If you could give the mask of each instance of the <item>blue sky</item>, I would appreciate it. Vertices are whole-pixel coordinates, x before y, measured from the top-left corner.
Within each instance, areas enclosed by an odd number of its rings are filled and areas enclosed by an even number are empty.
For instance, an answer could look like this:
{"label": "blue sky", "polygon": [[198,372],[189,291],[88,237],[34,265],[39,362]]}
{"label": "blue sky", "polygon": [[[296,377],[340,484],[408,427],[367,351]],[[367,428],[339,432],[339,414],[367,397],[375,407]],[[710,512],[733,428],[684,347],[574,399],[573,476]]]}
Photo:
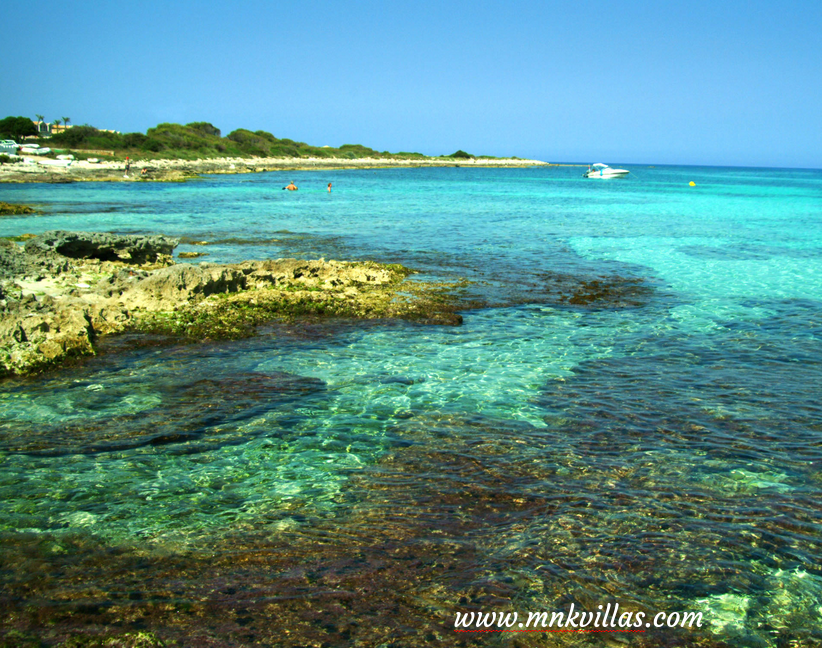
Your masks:
{"label": "blue sky", "polygon": [[260,129],[315,145],[363,144],[381,150],[446,154],[462,149],[474,154],[511,155],[554,161],[804,167],[822,168],[822,0],[649,2],[626,0],[419,2],[300,1],[290,3],[254,0],[227,2],[157,1],[113,2],[5,0],[0,14],[4,35],[0,42],[0,116],[44,114],[49,122],[68,115],[73,123],[140,133],[161,122],[211,121],[225,135],[237,128]]}

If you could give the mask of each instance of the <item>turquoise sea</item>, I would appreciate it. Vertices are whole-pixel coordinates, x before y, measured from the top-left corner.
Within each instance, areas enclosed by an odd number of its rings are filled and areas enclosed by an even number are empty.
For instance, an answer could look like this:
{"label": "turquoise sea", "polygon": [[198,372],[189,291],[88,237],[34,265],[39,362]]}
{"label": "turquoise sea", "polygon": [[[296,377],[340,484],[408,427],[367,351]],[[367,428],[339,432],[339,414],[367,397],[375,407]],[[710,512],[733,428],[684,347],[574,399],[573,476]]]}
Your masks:
{"label": "turquoise sea", "polygon": [[[811,647],[822,641],[822,171],[622,165],[633,173],[621,180],[585,180],[582,168],[342,170],[205,177],[187,184],[103,183],[0,185],[0,200],[42,205],[42,216],[0,219],[0,236],[60,229],[166,234],[184,238],[177,251],[206,251],[211,262],[288,257],[398,262],[420,271],[419,279],[470,280],[466,295],[477,302],[459,327],[352,321],[272,323],[251,340],[186,344],[129,335],[104,340],[98,357],[39,377],[0,381],[0,637],[14,630],[53,646],[71,635],[150,631],[170,645],[189,646],[668,646]],[[617,602],[623,610],[703,613],[703,628],[646,628],[634,633],[456,633],[455,613],[566,610],[571,603],[588,611]],[[293,178],[300,192],[281,190]]]}

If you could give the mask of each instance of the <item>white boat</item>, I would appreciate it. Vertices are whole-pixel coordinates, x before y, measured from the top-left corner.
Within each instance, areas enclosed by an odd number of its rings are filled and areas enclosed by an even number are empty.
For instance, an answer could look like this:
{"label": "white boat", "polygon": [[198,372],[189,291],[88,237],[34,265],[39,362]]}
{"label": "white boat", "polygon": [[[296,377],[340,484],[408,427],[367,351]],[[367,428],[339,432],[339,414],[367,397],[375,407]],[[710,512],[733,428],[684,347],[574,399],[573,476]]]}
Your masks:
{"label": "white boat", "polygon": [[600,163],[589,165],[588,171],[582,176],[588,178],[598,178],[605,179],[623,177],[629,174],[628,170],[612,168],[605,164]]}
{"label": "white boat", "polygon": [[34,161],[42,165],[60,167],[69,167],[73,162],[73,160],[57,159],[52,159],[47,158],[43,159],[38,159]]}
{"label": "white boat", "polygon": [[44,155],[50,153],[51,149],[47,147],[39,147],[39,145],[25,145],[18,150],[22,154]]}

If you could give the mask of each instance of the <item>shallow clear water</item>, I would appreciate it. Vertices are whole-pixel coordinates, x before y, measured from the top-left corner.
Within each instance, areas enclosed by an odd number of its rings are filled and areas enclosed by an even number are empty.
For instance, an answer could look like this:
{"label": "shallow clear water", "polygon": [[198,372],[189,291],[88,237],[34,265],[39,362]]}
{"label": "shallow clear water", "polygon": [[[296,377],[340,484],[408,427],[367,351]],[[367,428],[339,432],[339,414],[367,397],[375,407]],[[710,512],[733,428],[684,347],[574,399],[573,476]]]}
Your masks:
{"label": "shallow clear water", "polygon": [[[488,306],[465,313],[462,327],[430,327],[401,323],[272,324],[254,339],[222,344],[170,345],[129,338],[108,340],[95,360],[41,377],[0,384],[0,529],[7,557],[4,588],[19,600],[45,598],[59,623],[101,623],[106,614],[129,619],[118,600],[142,601],[143,627],[191,638],[198,626],[159,607],[210,606],[211,615],[231,611],[212,631],[226,646],[267,639],[272,613],[295,632],[293,643],[387,642],[386,627],[410,645],[470,641],[449,632],[455,611],[505,609],[528,611],[613,602],[646,610],[702,610],[710,625],[698,633],[678,629],[635,638],[639,645],[815,645],[822,640],[822,397],[822,171],[636,166],[628,179],[583,181],[580,168],[366,170],[212,177],[185,184],[0,185],[0,200],[41,204],[46,215],[1,220],[4,236],[58,229],[161,233],[185,237],[177,251],[207,251],[211,262],[273,257],[372,259],[414,266],[426,277],[471,279],[470,293]],[[609,297],[582,304],[568,298],[593,281],[607,286]],[[343,612],[329,603],[342,591],[360,592]],[[598,642],[600,637],[555,636],[556,642]],[[104,608],[81,612],[90,599]],[[301,191],[281,191],[294,178]]]}

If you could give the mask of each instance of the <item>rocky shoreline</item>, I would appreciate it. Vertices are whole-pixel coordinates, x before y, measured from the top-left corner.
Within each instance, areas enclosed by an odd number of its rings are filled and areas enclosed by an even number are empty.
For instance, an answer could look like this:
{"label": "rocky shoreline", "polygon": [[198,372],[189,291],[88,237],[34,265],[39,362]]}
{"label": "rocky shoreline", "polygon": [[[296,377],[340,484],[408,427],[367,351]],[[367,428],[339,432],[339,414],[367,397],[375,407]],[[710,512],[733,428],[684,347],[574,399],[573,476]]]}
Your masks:
{"label": "rocky shoreline", "polygon": [[103,160],[95,163],[77,160],[66,166],[41,165],[35,157],[28,157],[19,162],[0,164],[0,181],[13,183],[97,181],[119,182],[140,181],[185,181],[203,175],[253,173],[270,171],[432,167],[511,167],[554,166],[548,163],[536,160],[481,158],[456,159],[452,158],[398,159],[366,158],[354,159],[332,158],[231,158],[184,160],[132,160],[127,176],[123,161]]}
{"label": "rocky shoreline", "polygon": [[22,245],[0,238],[0,376],[32,373],[55,365],[70,357],[95,354],[95,343],[101,336],[128,331],[160,333],[198,340],[251,336],[258,326],[274,319],[301,317],[391,318],[452,325],[461,323],[451,284],[433,284],[406,280],[414,272],[401,266],[362,262],[284,259],[246,262],[238,264],[174,264],[171,255],[178,240],[162,236],[126,236],[98,233],[52,231],[31,238]]}

